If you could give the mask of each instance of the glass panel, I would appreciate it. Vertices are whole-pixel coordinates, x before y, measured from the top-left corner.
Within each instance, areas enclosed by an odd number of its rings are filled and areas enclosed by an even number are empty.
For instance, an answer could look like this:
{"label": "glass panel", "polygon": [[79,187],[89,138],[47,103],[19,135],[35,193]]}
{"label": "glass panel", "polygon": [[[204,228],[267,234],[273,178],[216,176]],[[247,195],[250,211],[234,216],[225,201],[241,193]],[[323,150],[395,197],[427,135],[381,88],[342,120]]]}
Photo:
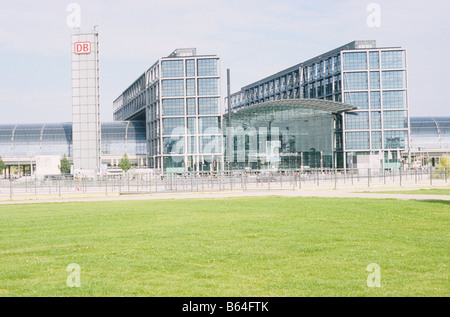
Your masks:
{"label": "glass panel", "polygon": [[202,134],[219,134],[221,133],[220,126],[220,117],[200,117],[199,120],[199,133]]}
{"label": "glass panel", "polygon": [[196,94],[196,92],[195,79],[187,79],[186,82],[186,95],[189,96],[195,96]]}
{"label": "glass panel", "polygon": [[163,119],[163,135],[184,135],[185,133],[185,122],[184,118],[166,118],[168,119]]}
{"label": "glass panel", "polygon": [[162,102],[162,106],[163,116],[177,116],[184,115],[184,107],[185,109],[184,103],[184,99],[163,99]]}
{"label": "glass panel", "polygon": [[348,150],[365,149],[369,149],[369,132],[347,132],[346,135],[346,149]]}
{"label": "glass panel", "polygon": [[347,112],[345,116],[345,126],[347,130],[370,129],[369,128],[369,113],[367,112]]}
{"label": "glass panel", "polygon": [[344,53],[343,56],[343,66],[344,70],[362,70],[367,69],[367,56],[366,52],[353,52],[351,53]]}
{"label": "glass panel", "polygon": [[381,112],[379,111],[374,111],[372,112],[371,113],[371,128],[374,129],[380,129],[382,128],[381,123]]}
{"label": "glass panel", "polygon": [[368,89],[368,79],[367,72],[357,72],[353,73],[344,73],[344,89],[347,90],[355,90]]}
{"label": "glass panel", "polygon": [[185,143],[184,138],[185,137],[165,137],[164,139],[163,137],[164,147],[164,154],[184,154]]}
{"label": "glass panel", "polygon": [[381,107],[381,93],[379,92],[371,92],[370,95],[371,100],[370,101],[371,109],[380,109]]}
{"label": "glass panel", "polygon": [[194,98],[188,98],[187,101],[187,114],[190,115],[196,115],[196,99]]}
{"label": "glass panel", "polygon": [[195,75],[195,61],[193,60],[186,60],[186,76],[189,77],[194,77]]}
{"label": "glass panel", "polygon": [[218,60],[216,59],[199,59],[197,63],[198,71],[198,76],[217,76],[218,74]]}
{"label": "glass panel", "polygon": [[384,111],[383,114],[383,119],[384,129],[401,128],[406,128],[407,126],[407,120],[406,111]]}
{"label": "glass panel", "polygon": [[218,93],[218,79],[216,78],[208,78],[204,79],[198,79],[198,95],[203,95],[201,96],[208,95],[217,95]]}
{"label": "glass panel", "polygon": [[406,108],[406,91],[383,91],[383,108],[386,109]]}
{"label": "glass panel", "polygon": [[370,69],[379,69],[379,53],[377,52],[369,52],[369,57]]}
{"label": "glass panel", "polygon": [[385,148],[391,149],[404,148],[405,148],[406,144],[407,131],[385,131],[384,134],[384,142]]}
{"label": "glass panel", "polygon": [[381,64],[383,69],[400,68],[404,68],[405,64],[404,51],[382,51],[381,54]]}
{"label": "glass panel", "polygon": [[198,100],[199,104],[199,108],[198,112],[199,114],[200,115],[218,114],[218,103],[219,99],[217,98],[199,98]]}
{"label": "glass panel", "polygon": [[162,61],[162,67],[161,65],[162,74],[162,78],[173,77],[183,77],[184,73],[183,64],[183,60],[176,60],[174,61]]}
{"label": "glass panel", "polygon": [[353,105],[358,107],[361,109],[368,109],[369,105],[368,94],[368,92],[355,92],[351,93],[345,93],[345,103]]}
{"label": "glass panel", "polygon": [[379,131],[375,132],[372,132],[372,149],[382,149],[382,133]]}
{"label": "glass panel", "polygon": [[162,83],[162,97],[169,97],[184,96],[184,80],[163,80]]}
{"label": "glass panel", "polygon": [[382,74],[382,81],[383,89],[402,88],[406,88],[406,82],[405,71],[383,71]]}
{"label": "glass panel", "polygon": [[370,72],[370,88],[373,89],[379,89],[380,87],[380,73],[378,72]]}

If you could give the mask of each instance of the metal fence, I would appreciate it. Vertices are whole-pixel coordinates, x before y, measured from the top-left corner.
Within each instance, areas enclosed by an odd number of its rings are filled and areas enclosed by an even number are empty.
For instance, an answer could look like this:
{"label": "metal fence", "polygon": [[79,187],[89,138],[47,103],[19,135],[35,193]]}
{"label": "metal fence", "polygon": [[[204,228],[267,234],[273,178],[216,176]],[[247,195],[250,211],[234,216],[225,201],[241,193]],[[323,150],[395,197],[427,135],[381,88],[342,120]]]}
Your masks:
{"label": "metal fence", "polygon": [[359,169],[355,170],[326,169],[292,170],[272,172],[266,171],[227,171],[216,173],[190,173],[176,174],[172,173],[160,174],[132,174],[103,178],[98,180],[84,179],[49,179],[41,180],[30,177],[24,177],[20,179],[0,180],[0,196],[7,196],[12,197],[22,195],[55,195],[60,196],[87,194],[99,194],[104,195],[119,194],[123,195],[180,192],[193,192],[275,190],[330,189],[336,189],[390,187],[399,187],[412,185],[447,186],[450,175],[450,168],[420,168],[408,170],[401,169],[397,170]]}

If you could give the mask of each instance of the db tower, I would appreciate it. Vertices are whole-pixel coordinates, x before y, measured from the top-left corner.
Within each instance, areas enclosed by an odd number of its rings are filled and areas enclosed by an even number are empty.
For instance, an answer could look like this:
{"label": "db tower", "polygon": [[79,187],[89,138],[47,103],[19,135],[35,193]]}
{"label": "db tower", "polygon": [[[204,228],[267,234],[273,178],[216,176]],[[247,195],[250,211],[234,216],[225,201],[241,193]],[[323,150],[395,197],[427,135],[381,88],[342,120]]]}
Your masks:
{"label": "db tower", "polygon": [[99,49],[98,32],[79,34],[72,35],[72,95],[73,149],[73,167],[74,176],[79,177],[86,177],[93,176],[100,171],[101,149],[101,130],[100,113],[99,90]]}

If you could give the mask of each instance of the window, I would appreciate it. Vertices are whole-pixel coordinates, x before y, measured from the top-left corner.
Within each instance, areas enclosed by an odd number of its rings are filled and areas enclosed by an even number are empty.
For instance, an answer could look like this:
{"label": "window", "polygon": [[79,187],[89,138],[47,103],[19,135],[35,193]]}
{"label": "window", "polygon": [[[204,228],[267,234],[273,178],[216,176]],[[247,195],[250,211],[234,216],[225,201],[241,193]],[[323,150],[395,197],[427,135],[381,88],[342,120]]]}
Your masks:
{"label": "window", "polygon": [[402,88],[406,88],[406,79],[405,72],[403,71],[383,71],[382,74],[382,81],[383,89]]}
{"label": "window", "polygon": [[345,93],[345,103],[353,105],[358,107],[361,109],[368,109],[369,105],[368,94],[368,92],[355,92],[351,93]]}
{"label": "window", "polygon": [[196,92],[195,81],[195,79],[187,79],[186,82],[186,95],[189,96],[195,96]]}
{"label": "window", "polygon": [[368,89],[368,80],[367,73],[365,72],[356,72],[354,73],[344,73],[344,89],[349,90],[355,90]]}
{"label": "window", "polygon": [[399,68],[403,68],[405,67],[405,63],[404,52],[402,51],[384,51],[382,52],[381,53],[381,65],[383,69],[390,69],[395,68],[393,69]]}
{"label": "window", "polygon": [[406,91],[383,91],[383,108],[386,109],[391,109],[406,108]]}
{"label": "window", "polygon": [[353,52],[351,53],[344,53],[343,56],[343,66],[344,70],[360,70],[367,69],[367,56],[366,52]]}
{"label": "window", "polygon": [[369,113],[367,112],[348,112],[345,116],[345,125],[347,130],[369,129]]}
{"label": "window", "polygon": [[200,139],[200,152],[203,153],[220,153],[221,151],[221,137],[219,136],[201,136]]}
{"label": "window", "polygon": [[218,98],[199,98],[198,114],[201,115],[218,114]]}
{"label": "window", "polygon": [[162,108],[163,116],[177,116],[184,115],[184,99],[163,99],[162,102]]}
{"label": "window", "polygon": [[165,137],[164,139],[163,137],[164,154],[184,154],[185,150],[184,152],[185,144],[184,137]]}
{"label": "window", "polygon": [[194,77],[195,75],[195,61],[193,60],[186,60],[186,76],[189,77]]}
{"label": "window", "polygon": [[167,119],[163,119],[163,135],[184,135],[185,133],[185,122],[184,118],[165,118]]}
{"label": "window", "polygon": [[196,123],[197,119],[195,118],[187,118],[187,128],[188,134],[192,135],[197,134],[196,131]]}
{"label": "window", "polygon": [[218,74],[218,60],[216,59],[199,59],[197,63],[198,71],[198,76],[217,76]]}
{"label": "window", "polygon": [[379,61],[379,53],[377,52],[369,52],[369,59],[370,69],[378,69],[380,68]]}
{"label": "window", "polygon": [[188,154],[193,154],[197,153],[197,138],[195,137],[188,137]]}
{"label": "window", "polygon": [[378,72],[370,72],[370,88],[373,89],[380,89],[380,73]]}
{"label": "window", "polygon": [[372,112],[371,113],[371,128],[374,129],[381,129],[381,112],[379,111],[374,111]]}
{"label": "window", "polygon": [[383,119],[384,129],[402,128],[406,128],[407,126],[407,119],[406,112],[404,111],[384,111],[383,114]]}
{"label": "window", "polygon": [[161,65],[162,73],[162,78],[173,77],[183,77],[184,72],[183,67],[183,61],[181,60],[177,60],[173,61],[162,61],[162,67]]}
{"label": "window", "polygon": [[375,92],[371,92],[370,95],[370,103],[371,109],[380,109],[381,107],[381,95],[379,91]]}
{"label": "window", "polygon": [[184,96],[184,80],[163,80],[162,83],[162,97],[169,97]]}
{"label": "window", "polygon": [[406,144],[406,141],[407,131],[385,131],[384,134],[384,142],[385,148],[392,149],[398,149],[405,148]]}
{"label": "window", "polygon": [[208,95],[217,95],[218,93],[218,79],[216,78],[208,78],[204,79],[198,79],[198,95],[203,95],[201,96]]}
{"label": "window", "polygon": [[220,128],[220,117],[200,117],[199,120],[199,133],[202,134],[219,134],[221,133]]}
{"label": "window", "polygon": [[369,132],[347,132],[346,135],[346,149],[348,150],[369,149]]}
{"label": "window", "polygon": [[194,98],[188,98],[187,101],[187,115],[196,115],[196,99]]}
{"label": "window", "polygon": [[377,132],[372,132],[372,149],[382,149],[382,135],[380,131],[375,131]]}

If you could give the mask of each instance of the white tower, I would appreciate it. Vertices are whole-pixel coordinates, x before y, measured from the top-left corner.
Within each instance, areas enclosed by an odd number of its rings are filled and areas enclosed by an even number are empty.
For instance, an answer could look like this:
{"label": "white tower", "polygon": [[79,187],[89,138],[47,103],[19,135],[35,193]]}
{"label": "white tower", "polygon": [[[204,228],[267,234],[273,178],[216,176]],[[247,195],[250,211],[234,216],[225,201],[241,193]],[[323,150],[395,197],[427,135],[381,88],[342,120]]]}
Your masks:
{"label": "white tower", "polygon": [[99,61],[98,34],[95,30],[93,33],[81,34],[76,34],[72,35],[72,101],[73,143],[73,153],[74,175],[94,175],[100,170],[101,132],[99,92]]}

